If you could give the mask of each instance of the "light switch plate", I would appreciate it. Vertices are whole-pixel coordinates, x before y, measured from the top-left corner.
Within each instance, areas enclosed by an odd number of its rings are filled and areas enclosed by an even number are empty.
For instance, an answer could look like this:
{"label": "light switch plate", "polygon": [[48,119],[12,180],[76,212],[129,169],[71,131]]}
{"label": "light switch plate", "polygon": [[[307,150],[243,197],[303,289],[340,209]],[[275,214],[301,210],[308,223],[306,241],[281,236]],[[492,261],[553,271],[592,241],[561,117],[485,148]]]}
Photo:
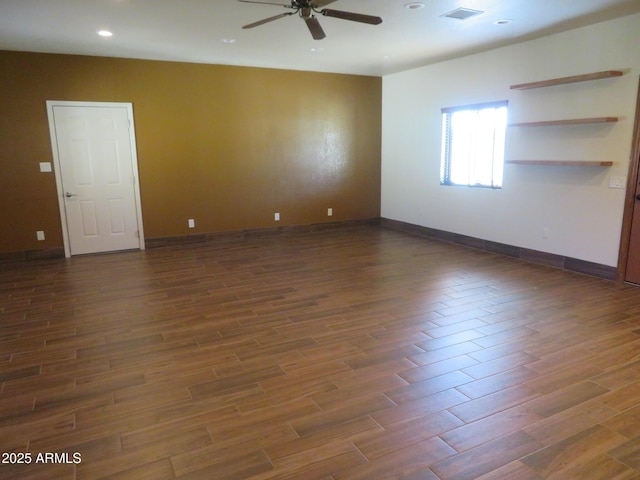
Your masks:
{"label": "light switch plate", "polygon": [[610,176],[609,179],[609,188],[620,189],[624,189],[626,186],[626,180],[627,180],[625,176]]}
{"label": "light switch plate", "polygon": [[52,166],[50,162],[40,162],[39,164],[40,172],[52,172]]}

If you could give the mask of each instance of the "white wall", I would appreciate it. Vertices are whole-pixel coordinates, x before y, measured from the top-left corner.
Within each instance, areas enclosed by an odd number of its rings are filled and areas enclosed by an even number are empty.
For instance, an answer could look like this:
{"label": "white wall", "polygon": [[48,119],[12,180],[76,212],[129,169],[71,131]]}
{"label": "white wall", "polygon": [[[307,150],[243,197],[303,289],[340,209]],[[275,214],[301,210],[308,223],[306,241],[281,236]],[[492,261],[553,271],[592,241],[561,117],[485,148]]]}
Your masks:
{"label": "white wall", "polygon": [[[626,17],[527,42],[383,77],[382,217],[512,245],[566,256],[611,266],[617,265],[625,189],[609,189],[609,176],[627,176],[640,68],[640,14]],[[585,117],[619,116],[618,123],[552,127],[510,127],[507,132],[506,159],[547,160],[612,160],[613,167],[581,167],[505,165],[503,189],[498,190],[443,186],[439,184],[441,141],[441,107],[508,99],[510,123]],[[523,91],[510,90],[509,85],[594,72],[604,70],[624,70],[622,77]],[[548,229],[548,238],[543,238],[543,229]]]}

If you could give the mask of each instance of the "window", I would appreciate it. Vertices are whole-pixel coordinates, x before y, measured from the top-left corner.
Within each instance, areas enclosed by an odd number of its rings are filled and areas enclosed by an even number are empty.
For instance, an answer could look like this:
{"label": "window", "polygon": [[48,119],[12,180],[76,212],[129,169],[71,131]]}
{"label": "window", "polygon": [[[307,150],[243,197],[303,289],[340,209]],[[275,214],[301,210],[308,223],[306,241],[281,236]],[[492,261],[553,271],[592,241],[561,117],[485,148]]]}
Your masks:
{"label": "window", "polygon": [[441,185],[447,185],[498,188],[502,188],[505,136],[507,117],[507,101],[496,102],[448,108],[442,109],[443,119],[443,128],[441,170]]}

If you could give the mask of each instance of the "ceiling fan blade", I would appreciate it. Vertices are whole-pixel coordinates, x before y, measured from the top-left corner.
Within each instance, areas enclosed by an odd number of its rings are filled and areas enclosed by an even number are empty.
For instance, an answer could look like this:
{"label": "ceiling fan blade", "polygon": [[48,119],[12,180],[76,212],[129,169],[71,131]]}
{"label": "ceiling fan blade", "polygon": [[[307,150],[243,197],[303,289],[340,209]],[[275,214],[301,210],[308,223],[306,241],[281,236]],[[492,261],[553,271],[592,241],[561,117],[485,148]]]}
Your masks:
{"label": "ceiling fan blade", "polygon": [[314,6],[314,8],[321,8],[334,2],[338,0],[316,0],[311,2]]}
{"label": "ceiling fan blade", "polygon": [[326,35],[319,22],[315,16],[313,16],[304,19],[312,36],[315,40],[319,40],[324,39]]}
{"label": "ceiling fan blade", "polygon": [[361,14],[350,12],[341,11],[329,9],[323,9],[320,13],[325,16],[342,19],[375,25],[382,23],[382,18],[375,16]]}
{"label": "ceiling fan blade", "polygon": [[256,27],[276,20],[284,17],[289,16],[294,14],[294,12],[286,12],[288,13],[283,13],[275,16],[266,18],[262,20],[246,25],[242,27],[244,29],[248,29]]}
{"label": "ceiling fan blade", "polygon": [[289,7],[290,9],[291,5],[289,4],[278,3],[272,2],[267,2],[251,0],[238,0],[239,2],[246,3],[260,4],[269,5],[273,5]]}

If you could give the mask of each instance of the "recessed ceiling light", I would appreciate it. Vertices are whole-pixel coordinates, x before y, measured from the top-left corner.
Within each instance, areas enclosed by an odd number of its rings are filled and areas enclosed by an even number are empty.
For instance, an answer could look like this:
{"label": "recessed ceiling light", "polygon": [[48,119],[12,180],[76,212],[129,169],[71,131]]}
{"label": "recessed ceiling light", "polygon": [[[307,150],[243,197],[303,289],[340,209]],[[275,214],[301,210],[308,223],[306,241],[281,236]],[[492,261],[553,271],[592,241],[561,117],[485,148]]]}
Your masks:
{"label": "recessed ceiling light", "polygon": [[233,38],[223,38],[221,39],[222,43],[229,44],[233,44],[237,42],[237,39]]}
{"label": "recessed ceiling light", "polygon": [[99,36],[105,37],[109,37],[113,36],[113,33],[111,31],[105,30],[101,30],[97,32]]}
{"label": "recessed ceiling light", "polygon": [[514,21],[511,19],[502,19],[495,21],[494,24],[499,25],[504,25],[512,23]]}
{"label": "recessed ceiling light", "polygon": [[312,52],[317,53],[324,51],[324,48],[320,47],[314,47],[310,48],[311,53]]}
{"label": "recessed ceiling light", "polygon": [[425,4],[421,2],[411,2],[404,5],[405,8],[411,10],[416,10],[421,9],[425,7]]}

